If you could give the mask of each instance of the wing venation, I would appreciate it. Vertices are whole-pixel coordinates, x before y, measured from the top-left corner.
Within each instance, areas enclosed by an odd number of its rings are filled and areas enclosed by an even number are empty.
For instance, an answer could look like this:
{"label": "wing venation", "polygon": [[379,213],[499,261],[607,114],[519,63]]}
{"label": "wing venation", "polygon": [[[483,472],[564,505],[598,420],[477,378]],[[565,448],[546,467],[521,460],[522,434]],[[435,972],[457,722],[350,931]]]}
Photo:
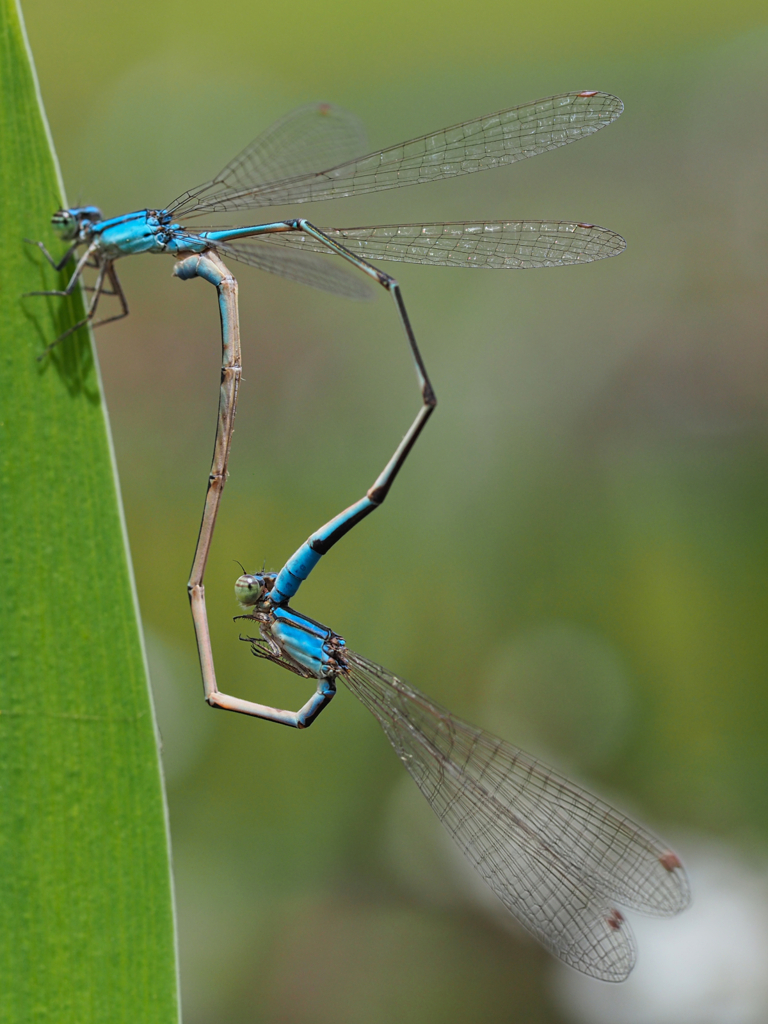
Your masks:
{"label": "wing venation", "polygon": [[636,958],[632,931],[614,902],[661,917],[677,913],[689,903],[688,881],[678,859],[652,834],[620,812],[510,744],[460,720],[398,678],[356,654],[349,653],[350,670],[340,678],[379,721],[397,753],[437,815],[470,862],[505,905],[550,950],[576,969],[604,980],[619,981],[627,976]]}

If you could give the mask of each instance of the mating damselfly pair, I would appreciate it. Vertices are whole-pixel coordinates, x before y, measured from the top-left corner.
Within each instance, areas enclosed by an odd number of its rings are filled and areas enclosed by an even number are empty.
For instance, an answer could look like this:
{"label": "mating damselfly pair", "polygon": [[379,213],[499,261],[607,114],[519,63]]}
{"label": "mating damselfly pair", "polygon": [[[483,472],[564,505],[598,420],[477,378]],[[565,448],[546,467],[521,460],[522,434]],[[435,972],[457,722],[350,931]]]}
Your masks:
{"label": "mating damselfly pair", "polygon": [[[96,206],[64,209],[53,215],[53,226],[70,247],[58,262],[37,242],[57,270],[76,261],[68,285],[53,295],[70,294],[88,266],[97,272],[86,318],[56,341],[90,321],[96,325],[125,316],[129,310],[114,267],[117,259],[144,251],[182,257],[173,272],[182,279],[200,276],[217,287],[222,325],[222,374],[217,433],[204,513],[188,585],[206,698],[211,705],[300,728],[310,725],[334,696],[339,679],[375,714],[397,753],[449,833],[500,899],[546,947],[578,970],[608,980],[622,980],[636,958],[631,931],[615,903],[657,915],[675,914],[688,903],[687,881],[678,857],[641,826],[506,742],[465,723],[381,667],[350,651],[342,637],[293,609],[290,602],[325,552],[382,502],[437,402],[397,282],[368,261],[374,259],[482,269],[534,268],[588,262],[622,252],[625,242],[615,232],[584,222],[506,220],[321,229],[303,217],[233,228],[189,228],[189,221],[209,214],[326,200],[428,182],[515,162],[588,136],[618,118],[623,104],[610,94],[589,91],[562,94],[448,128],[367,155],[358,119],[326,103],[303,107],[262,134],[212,180],[186,192],[163,210],[143,210],[105,220]],[[414,360],[422,404],[411,427],[365,496],[313,533],[278,572],[245,573],[236,582],[236,595],[257,635],[247,638],[255,654],[315,682],[315,692],[297,713],[269,707],[220,692],[216,680],[202,583],[227,469],[241,369],[237,284],[221,258],[228,257],[348,297],[361,297],[366,287],[325,256],[334,254],[392,294]],[[121,310],[111,317],[95,320],[102,294],[116,295]]]}

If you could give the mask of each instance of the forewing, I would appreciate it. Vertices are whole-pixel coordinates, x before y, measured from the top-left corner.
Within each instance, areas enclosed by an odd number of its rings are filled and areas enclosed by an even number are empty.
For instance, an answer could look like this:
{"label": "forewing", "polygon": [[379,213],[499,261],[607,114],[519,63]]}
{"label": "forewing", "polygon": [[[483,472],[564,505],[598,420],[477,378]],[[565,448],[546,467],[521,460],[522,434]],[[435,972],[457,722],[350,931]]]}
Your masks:
{"label": "forewing", "polygon": [[324,260],[313,252],[293,251],[266,244],[263,236],[242,240],[235,243],[217,243],[215,247],[217,251],[238,261],[271,273],[339,296],[356,300],[368,300],[374,296],[373,290],[364,277],[348,272],[340,262]]}
{"label": "forewing", "polygon": [[511,745],[463,722],[385,670],[355,654],[350,654],[350,672],[341,678],[378,719],[393,746],[440,820],[476,869],[511,912],[555,954],[579,971],[610,981],[623,980],[631,970],[635,956],[632,933],[613,900],[655,915],[675,914],[689,902],[687,880],[678,859],[651,834],[619,812]]}
{"label": "forewing", "polygon": [[[372,226],[348,228],[322,228],[323,232],[356,255],[371,261],[394,261],[432,265],[490,269],[539,268],[590,262],[619,254],[627,247],[624,239],[616,232],[591,224],[557,221],[479,221]],[[315,237],[301,232],[278,232],[264,236],[270,246],[284,246],[328,254],[333,252]]]}
{"label": "forewing", "polygon": [[315,173],[302,173],[297,166],[285,180],[269,182],[248,181],[247,174],[238,174],[236,184],[219,190],[214,194],[185,197],[184,215],[299,203],[356,195],[436,180],[509,164],[561,146],[585,137],[608,125],[620,115],[624,107],[619,99],[607,93],[595,91],[565,93],[478,118],[354,159]]}
{"label": "forewing", "polygon": [[217,197],[261,187],[268,183],[299,175],[311,174],[364,153],[367,147],[367,138],[364,126],[357,116],[328,103],[313,103],[301,107],[278,120],[254,140],[219,172],[213,180],[183,194],[168,209],[179,217],[191,212],[191,208],[222,209],[208,205]]}

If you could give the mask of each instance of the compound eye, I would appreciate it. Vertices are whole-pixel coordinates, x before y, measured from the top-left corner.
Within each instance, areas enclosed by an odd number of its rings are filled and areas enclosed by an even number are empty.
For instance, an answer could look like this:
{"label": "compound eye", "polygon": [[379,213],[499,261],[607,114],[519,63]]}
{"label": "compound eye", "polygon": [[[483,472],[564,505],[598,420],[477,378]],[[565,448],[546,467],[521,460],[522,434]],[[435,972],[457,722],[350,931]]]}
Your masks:
{"label": "compound eye", "polygon": [[251,574],[244,574],[238,578],[235,584],[235,596],[240,605],[245,608],[251,607],[257,604],[265,591],[262,578]]}
{"label": "compound eye", "polygon": [[77,220],[70,210],[59,210],[53,216],[51,222],[53,228],[64,240],[73,239],[77,231]]}

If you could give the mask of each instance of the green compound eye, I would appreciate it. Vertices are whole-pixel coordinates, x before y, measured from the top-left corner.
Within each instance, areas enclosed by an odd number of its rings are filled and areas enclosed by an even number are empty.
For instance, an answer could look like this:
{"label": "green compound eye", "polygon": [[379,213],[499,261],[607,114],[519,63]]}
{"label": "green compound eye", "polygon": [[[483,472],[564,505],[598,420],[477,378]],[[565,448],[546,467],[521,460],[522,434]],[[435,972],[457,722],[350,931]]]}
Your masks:
{"label": "green compound eye", "polygon": [[240,605],[245,608],[250,607],[256,604],[264,593],[265,589],[262,581],[259,577],[248,574],[244,574],[238,578],[235,584],[235,596]]}
{"label": "green compound eye", "polygon": [[53,216],[51,222],[53,228],[59,236],[66,240],[73,239],[77,231],[77,220],[70,210],[59,210]]}

